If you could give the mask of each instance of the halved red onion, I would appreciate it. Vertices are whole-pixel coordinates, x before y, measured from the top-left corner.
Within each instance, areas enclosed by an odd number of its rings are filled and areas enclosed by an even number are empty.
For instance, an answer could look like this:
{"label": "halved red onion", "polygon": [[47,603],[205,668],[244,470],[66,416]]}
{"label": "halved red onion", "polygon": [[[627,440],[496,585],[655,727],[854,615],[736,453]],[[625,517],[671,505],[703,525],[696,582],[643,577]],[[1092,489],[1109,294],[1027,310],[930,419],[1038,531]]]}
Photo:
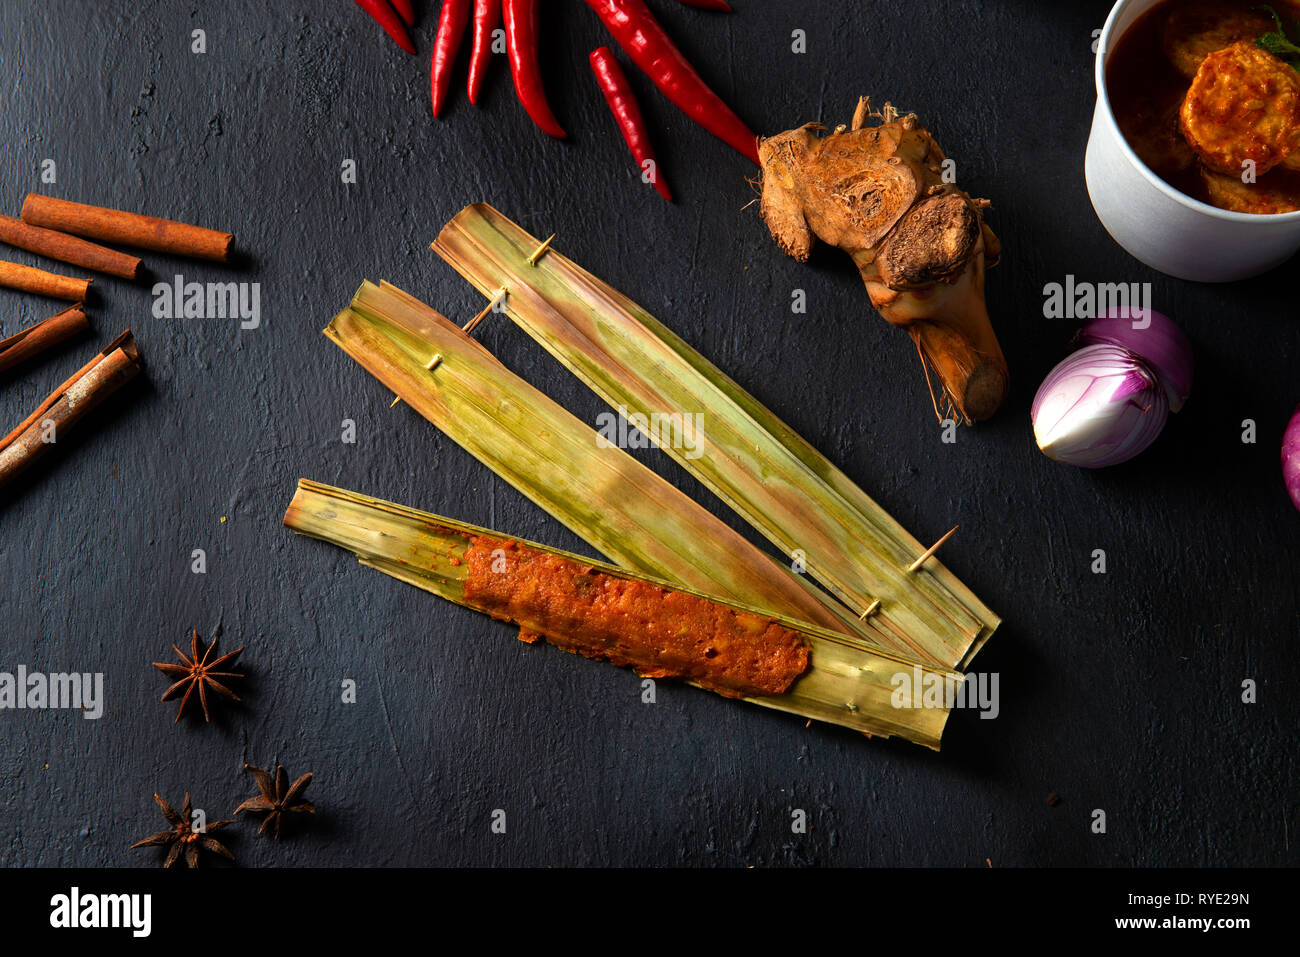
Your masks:
{"label": "halved red onion", "polygon": [[1170,411],[1178,412],[1190,394],[1194,364],[1191,344],[1181,329],[1169,317],[1150,309],[1144,310],[1117,308],[1085,324],[1074,340],[1079,346],[1109,343],[1123,347],[1141,359],[1157,377],[1168,394]]}
{"label": "halved red onion", "polygon": [[1118,464],[1137,455],[1155,440],[1167,420],[1170,399],[1157,376],[1127,349],[1109,342],[1085,346],[1070,355],[1049,373],[1034,398],[1031,413],[1037,446],[1050,458],[1081,467],[1095,468]]}
{"label": "halved red onion", "polygon": [[1284,433],[1281,452],[1283,476],[1288,493],[1297,509],[1300,509],[1300,407],[1297,407]]}

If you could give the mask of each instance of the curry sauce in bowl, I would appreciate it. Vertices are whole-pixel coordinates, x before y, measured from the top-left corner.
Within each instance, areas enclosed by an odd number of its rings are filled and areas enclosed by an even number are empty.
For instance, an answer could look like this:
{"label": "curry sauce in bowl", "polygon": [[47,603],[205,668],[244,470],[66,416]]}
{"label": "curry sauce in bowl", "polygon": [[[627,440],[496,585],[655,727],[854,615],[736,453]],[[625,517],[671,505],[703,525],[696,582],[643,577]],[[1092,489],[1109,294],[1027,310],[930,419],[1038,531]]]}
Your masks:
{"label": "curry sauce in bowl", "polygon": [[1248,0],[1162,0],[1140,15],[1122,34],[1105,60],[1105,81],[1115,124],[1137,158],[1165,183],[1189,197],[1220,209],[1247,214],[1272,215],[1300,210],[1300,71],[1263,45],[1286,51],[1265,38],[1280,32],[1273,10],[1294,39],[1299,34],[1291,28],[1300,18],[1300,3],[1280,0],[1268,9]]}

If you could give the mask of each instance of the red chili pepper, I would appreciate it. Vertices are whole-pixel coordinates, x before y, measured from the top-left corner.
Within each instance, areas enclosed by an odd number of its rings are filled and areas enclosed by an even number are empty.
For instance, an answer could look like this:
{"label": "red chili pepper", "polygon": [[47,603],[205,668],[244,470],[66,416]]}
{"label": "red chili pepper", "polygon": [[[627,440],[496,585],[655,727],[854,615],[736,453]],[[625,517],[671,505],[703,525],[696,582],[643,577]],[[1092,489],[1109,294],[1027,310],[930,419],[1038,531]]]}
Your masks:
{"label": "red chili pepper", "polygon": [[732,9],[726,0],[679,0],[684,4],[702,9],[731,13]]}
{"label": "red chili pepper", "polygon": [[355,2],[375,20],[402,49],[411,54],[415,54],[416,50],[412,42],[404,24],[387,0],[355,0]]}
{"label": "red chili pepper", "polygon": [[[415,21],[415,17],[412,0],[391,0],[392,5],[403,20],[409,26],[413,26]],[[698,2],[698,0],[683,0],[683,2]],[[723,0],[718,0],[718,2],[723,2]]]}
{"label": "red chili pepper", "polygon": [[756,163],[758,159],[755,135],[707,85],[673,43],[642,0],[585,0],[597,13],[625,52],[671,101],[697,123]]}
{"label": "red chili pepper", "polygon": [[[643,178],[647,176],[658,192],[668,201],[672,201],[671,193],[660,172],[639,105],[621,67],[608,47],[603,46],[591,52],[589,60],[594,75],[627,145],[641,169]],[[651,164],[647,171],[647,162]]]}
{"label": "red chili pepper", "polygon": [[431,94],[433,116],[438,117],[441,111],[450,85],[451,73],[469,16],[469,0],[443,0],[431,64]]}
{"label": "red chili pepper", "polygon": [[473,28],[473,45],[468,78],[468,94],[471,104],[476,105],[484,76],[492,54],[491,47],[492,33],[501,23],[501,0],[476,0],[475,4]]}
{"label": "red chili pepper", "polygon": [[567,135],[554,115],[546,98],[542,83],[538,58],[537,13],[539,0],[502,0],[508,52],[514,84],[518,98],[536,125],[550,136],[564,139]]}

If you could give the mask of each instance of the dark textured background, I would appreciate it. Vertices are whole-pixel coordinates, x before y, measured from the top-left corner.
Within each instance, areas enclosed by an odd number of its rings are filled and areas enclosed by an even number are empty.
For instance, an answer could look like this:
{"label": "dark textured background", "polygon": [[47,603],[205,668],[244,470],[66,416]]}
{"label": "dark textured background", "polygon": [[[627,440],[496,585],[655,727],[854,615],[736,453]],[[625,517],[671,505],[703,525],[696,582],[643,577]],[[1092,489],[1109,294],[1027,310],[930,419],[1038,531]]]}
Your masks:
{"label": "dark textured background", "polygon": [[[422,3],[418,59],[405,55],[352,3],[5,2],[0,7],[0,179],[14,215],[47,156],[58,162],[57,196],[165,215],[233,231],[249,261],[233,269],[145,254],[158,276],[261,282],[263,325],[152,318],[149,288],[98,278],[93,335],[0,382],[0,413],[13,424],[122,327],[134,329],[148,374],[6,496],[0,515],[0,669],[104,671],[108,711],[97,723],[68,712],[0,712],[0,864],[151,866],[156,853],[126,846],[160,826],[153,791],[224,816],[253,789],[242,762],[315,771],[316,826],[275,847],[242,823],[231,840],[242,865],[538,864],[1296,864],[1297,570],[1300,523],[1279,482],[1279,433],[1299,397],[1293,265],[1253,282],[1210,287],[1162,278],[1122,253],[1094,218],[1083,185],[1082,158],[1093,105],[1091,38],[1109,5],[996,0],[944,4],[738,0],[732,17],[651,1],[706,78],[763,134],[808,121],[847,122],[859,92],[917,111],[958,164],[960,184],[995,203],[990,218],[1007,251],[988,283],[989,307],[1013,372],[1013,392],[998,418],[942,445],[910,342],[873,314],[853,269],[832,249],[804,267],[779,255],[749,201],[754,169],[632,75],[678,203],[669,206],[641,183],[588,72],[585,54],[607,36],[579,0],[546,0],[543,42],[547,88],[572,140],[554,143],[527,122],[499,57],[478,111],[463,99],[465,49],[445,120],[432,121],[426,105],[434,4]],[[279,520],[302,475],[581,551],[584,545],[406,408],[318,333],[364,278],[392,280],[463,322],[482,299],[426,247],[446,219],[474,200],[487,200],[646,306],[790,422],[924,541],[962,523],[942,558],[1006,619],[976,667],[1001,673],[1002,716],[954,715],[940,755],[661,684],[657,705],[643,706],[634,674],[515,641],[512,630],[361,567],[340,549],[292,536]],[[1058,466],[1036,452],[1026,410],[1042,375],[1063,356],[1074,322],[1043,320],[1041,287],[1070,273],[1092,281],[1154,281],[1156,306],[1184,324],[1199,358],[1193,400],[1138,461],[1098,473]],[[152,667],[192,626],[244,651],[246,706],[177,726]],[[590,422],[603,405],[504,319],[480,333],[501,359]],[[0,291],[3,335],[56,311],[53,303]],[[722,506],[657,451],[645,458],[717,511]],[[791,809],[808,811],[811,833],[790,834]],[[808,315],[790,315],[791,289],[808,291]],[[489,833],[492,809],[508,811],[508,835]],[[359,185],[340,184],[343,159],[357,159]],[[1108,834],[1090,834],[1091,809],[1107,810]],[[207,55],[188,52],[192,29],[207,30]],[[358,681],[359,703],[339,704],[343,679]],[[1242,419],[1258,421],[1259,444],[1241,444]],[[1108,551],[1108,574],[1089,572],[1092,549]],[[807,30],[809,53],[790,53],[792,29]],[[207,575],[190,574],[193,548],[208,552]],[[1245,677],[1259,682],[1259,704],[1240,702]],[[357,421],[357,444],[339,442],[343,419]]]}

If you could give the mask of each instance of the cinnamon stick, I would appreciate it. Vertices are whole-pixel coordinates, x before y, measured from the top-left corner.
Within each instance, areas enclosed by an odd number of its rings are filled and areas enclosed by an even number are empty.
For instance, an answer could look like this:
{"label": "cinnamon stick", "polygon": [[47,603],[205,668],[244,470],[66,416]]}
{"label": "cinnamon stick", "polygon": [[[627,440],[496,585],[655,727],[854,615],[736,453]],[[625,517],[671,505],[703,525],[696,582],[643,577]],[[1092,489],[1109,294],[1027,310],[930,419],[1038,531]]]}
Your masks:
{"label": "cinnamon stick", "polygon": [[142,264],[140,259],[87,241],[66,233],[30,225],[17,218],[0,215],[0,242],[82,268],[133,280],[137,280]]}
{"label": "cinnamon stick", "polygon": [[0,487],[6,484],[45,453],[73,426],[89,412],[133,378],[141,370],[141,361],[131,333],[126,330],[73,376],[61,385],[26,419],[0,442]]}
{"label": "cinnamon stick", "polygon": [[54,274],[39,269],[5,261],[0,261],[0,286],[40,295],[82,303],[86,298],[92,281]]}
{"label": "cinnamon stick", "polygon": [[0,373],[5,371],[66,340],[89,329],[87,317],[80,307],[73,306],[28,328],[0,341]]}
{"label": "cinnamon stick", "polygon": [[227,262],[234,237],[230,234],[182,223],[109,208],[87,205],[30,193],[26,198],[21,213],[22,220],[29,224],[106,242],[112,242],[171,254]]}

